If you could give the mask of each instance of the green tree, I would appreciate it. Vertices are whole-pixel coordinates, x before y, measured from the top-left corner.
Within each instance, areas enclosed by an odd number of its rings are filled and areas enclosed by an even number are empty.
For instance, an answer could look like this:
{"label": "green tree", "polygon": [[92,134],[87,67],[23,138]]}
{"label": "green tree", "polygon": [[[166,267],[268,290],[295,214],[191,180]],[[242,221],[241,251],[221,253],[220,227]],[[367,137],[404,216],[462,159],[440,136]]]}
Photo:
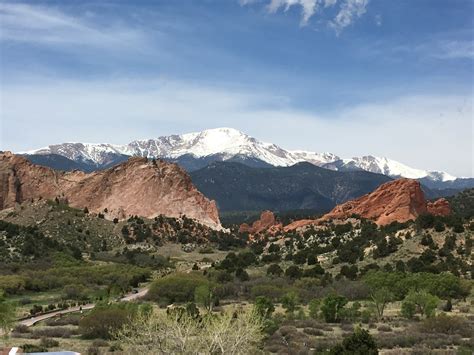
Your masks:
{"label": "green tree", "polygon": [[302,269],[294,265],[293,265],[291,266],[290,266],[286,269],[285,274],[288,277],[294,279],[300,279],[303,274],[303,273]]}
{"label": "green tree", "polygon": [[0,290],[0,329],[4,337],[6,342],[12,327],[17,319],[15,319],[16,313],[16,307],[14,304],[7,302],[7,301],[2,290]]}
{"label": "green tree", "polygon": [[308,306],[309,310],[309,314],[311,318],[316,319],[319,317],[319,313],[321,304],[321,300],[319,299],[313,299],[309,302]]}
{"label": "green tree", "polygon": [[256,313],[263,318],[270,318],[275,309],[274,305],[270,299],[264,296],[259,296],[255,299],[254,308]]}
{"label": "green tree", "polygon": [[247,272],[247,271],[242,268],[238,268],[235,274],[237,278],[241,281],[248,281],[250,278]]}
{"label": "green tree", "polygon": [[439,302],[439,298],[423,290],[421,291],[410,291],[403,301],[401,311],[402,316],[408,318],[412,318],[416,313],[420,313],[426,317],[430,317],[434,316],[436,308]]}
{"label": "green tree", "polygon": [[197,304],[199,304],[205,308],[208,312],[212,312],[212,307],[214,303],[215,299],[215,297],[212,290],[209,286],[208,284],[204,284],[197,287],[194,292],[194,299]]}
{"label": "green tree", "polygon": [[334,294],[326,296],[323,300],[321,307],[321,311],[326,322],[336,322],[340,321],[341,315],[343,312],[343,310],[348,301],[345,297]]}
{"label": "green tree", "polygon": [[277,264],[272,264],[268,267],[267,271],[267,275],[271,275],[280,276],[283,274],[283,271],[281,267]]}
{"label": "green tree", "polygon": [[283,297],[281,301],[282,305],[282,307],[286,309],[286,312],[292,314],[297,310],[299,301],[298,296],[295,292],[290,292],[283,296]]}
{"label": "green tree", "polygon": [[383,313],[385,309],[386,305],[394,299],[394,295],[393,294],[388,288],[384,287],[381,288],[376,290],[373,290],[370,294],[371,299],[374,303],[378,319],[380,320],[383,316]]}

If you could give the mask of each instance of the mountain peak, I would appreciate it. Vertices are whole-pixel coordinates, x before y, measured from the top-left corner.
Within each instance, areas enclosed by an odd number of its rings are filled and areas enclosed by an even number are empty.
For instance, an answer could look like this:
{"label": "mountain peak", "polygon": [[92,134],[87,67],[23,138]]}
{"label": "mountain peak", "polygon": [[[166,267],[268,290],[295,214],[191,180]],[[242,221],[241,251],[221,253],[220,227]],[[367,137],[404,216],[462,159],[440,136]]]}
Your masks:
{"label": "mountain peak", "polygon": [[412,168],[388,158],[369,155],[347,159],[343,159],[332,153],[320,153],[302,150],[286,150],[274,144],[260,141],[235,128],[225,127],[219,127],[196,132],[177,135],[161,136],[157,138],[144,140],[136,140],[125,145],[82,143],[67,143],[52,145],[38,150],[25,152],[26,155],[37,155],[58,154],[79,163],[84,163],[93,166],[97,169],[110,166],[115,161],[122,161],[129,156],[137,156],[149,158],[161,158],[176,161],[181,157],[201,159],[207,163],[218,160],[222,161],[235,159],[235,157],[245,157],[251,160],[274,166],[289,166],[302,162],[306,162],[334,170],[346,171],[351,170],[362,170],[386,175],[394,178],[403,177],[418,179],[424,178],[434,182],[443,182],[452,181],[457,178],[444,172],[428,171]]}

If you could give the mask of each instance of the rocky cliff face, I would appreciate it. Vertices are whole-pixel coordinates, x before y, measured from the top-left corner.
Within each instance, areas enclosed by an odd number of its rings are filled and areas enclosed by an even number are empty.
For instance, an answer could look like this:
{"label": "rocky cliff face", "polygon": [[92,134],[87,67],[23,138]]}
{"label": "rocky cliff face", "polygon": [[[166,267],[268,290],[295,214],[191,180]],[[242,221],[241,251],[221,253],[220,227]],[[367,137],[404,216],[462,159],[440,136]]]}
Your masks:
{"label": "rocky cliff face", "polygon": [[427,203],[419,182],[415,180],[407,179],[400,179],[383,184],[373,192],[356,199],[337,206],[329,213],[324,216],[321,220],[340,219],[344,219],[349,217],[354,214],[372,220],[379,225],[387,225],[394,221],[403,222],[416,219],[420,214],[431,213],[438,215],[446,215],[450,213],[449,203],[444,198],[433,203]]}
{"label": "rocky cliff face", "polygon": [[124,219],[131,215],[136,215],[151,218],[161,214],[171,217],[177,217],[185,215],[213,228],[221,228],[217,209],[214,201],[210,201],[195,188],[188,174],[177,165],[160,161],[150,162],[145,158],[132,158],[121,164],[106,170],[89,174],[77,171],[69,172],[61,172],[31,164],[27,159],[6,152],[0,154],[0,209],[11,207],[26,200],[40,198],[53,199],[57,197],[68,201],[71,206],[81,208],[87,207],[90,212],[104,213],[107,218],[115,218]]}

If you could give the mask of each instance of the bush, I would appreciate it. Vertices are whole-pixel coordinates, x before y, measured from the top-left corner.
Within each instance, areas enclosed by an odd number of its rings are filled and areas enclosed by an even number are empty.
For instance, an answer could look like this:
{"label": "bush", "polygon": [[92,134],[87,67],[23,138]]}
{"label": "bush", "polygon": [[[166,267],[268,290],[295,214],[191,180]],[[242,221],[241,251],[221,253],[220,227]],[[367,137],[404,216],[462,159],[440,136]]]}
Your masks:
{"label": "bush", "polygon": [[30,331],[29,327],[23,324],[19,324],[14,328],[13,332],[15,333],[22,334],[30,333]]}
{"label": "bush", "polygon": [[263,296],[268,298],[273,301],[279,300],[283,295],[286,291],[286,290],[274,285],[262,284],[264,285],[256,285],[252,287],[250,292],[252,298],[257,298],[255,297]]}
{"label": "bush", "polygon": [[285,276],[286,276],[292,279],[297,279],[302,277],[303,273],[302,269],[294,265],[293,265],[289,267],[288,267],[285,272]]}
{"label": "bush", "polygon": [[24,353],[37,353],[46,352],[49,350],[45,347],[33,344],[24,344],[19,347],[23,350]]}
{"label": "bush", "polygon": [[45,338],[41,338],[40,344],[38,344],[42,347],[49,348],[57,347],[59,346],[59,342],[53,339],[47,338],[43,337]]}
{"label": "bush", "polygon": [[471,337],[473,333],[472,325],[468,321],[462,317],[456,316],[449,316],[443,313],[437,316],[425,319],[417,325],[417,329],[421,332],[426,333],[440,334],[459,335],[463,337]]}
{"label": "bush", "polygon": [[374,355],[378,354],[378,347],[374,339],[367,330],[357,328],[353,334],[349,337],[345,338],[342,343],[338,345],[331,349],[330,354],[339,355],[347,354],[360,355]]}
{"label": "bush", "polygon": [[323,336],[324,334],[324,332],[318,329],[312,328],[304,328],[303,332],[306,334],[314,336]]}
{"label": "bush", "polygon": [[194,274],[175,274],[166,276],[152,283],[146,296],[147,299],[157,302],[164,302],[169,304],[179,302],[183,303],[188,302],[192,302],[194,299],[194,293],[196,288],[203,285],[208,285],[209,281],[201,275]]}
{"label": "bush", "polygon": [[381,325],[376,329],[380,332],[391,332],[392,330],[392,328],[388,325],[382,324],[384,325]]}
{"label": "bush", "polygon": [[109,346],[109,343],[105,340],[101,339],[97,339],[93,341],[92,346],[95,347],[105,347]]}
{"label": "bush", "polygon": [[337,322],[341,320],[341,314],[344,308],[348,301],[345,297],[332,294],[324,298],[322,304],[320,308],[323,316],[326,322]]}
{"label": "bush", "polygon": [[418,312],[427,317],[432,317],[435,313],[439,300],[437,297],[430,294],[425,291],[411,291],[404,300],[402,304],[401,312],[403,316],[410,319],[413,318],[414,314]]}
{"label": "bush", "polygon": [[57,327],[53,328],[49,328],[35,329],[32,334],[32,338],[40,338],[44,337],[57,338],[70,338],[71,336],[75,334],[75,333],[72,329],[64,327]]}
{"label": "bush", "polygon": [[75,325],[79,325],[80,316],[71,314],[69,315],[63,316],[59,318],[51,318],[45,321],[46,325],[49,326],[56,326]]}
{"label": "bush", "polygon": [[283,274],[283,271],[281,267],[277,264],[272,264],[268,267],[267,271],[267,275],[271,275],[280,276]]}
{"label": "bush", "polygon": [[130,322],[136,314],[138,310],[138,306],[130,303],[128,304],[97,305],[87,316],[80,320],[79,325],[79,329],[84,338],[90,339],[94,338],[111,339],[113,332],[121,328],[126,324]]}

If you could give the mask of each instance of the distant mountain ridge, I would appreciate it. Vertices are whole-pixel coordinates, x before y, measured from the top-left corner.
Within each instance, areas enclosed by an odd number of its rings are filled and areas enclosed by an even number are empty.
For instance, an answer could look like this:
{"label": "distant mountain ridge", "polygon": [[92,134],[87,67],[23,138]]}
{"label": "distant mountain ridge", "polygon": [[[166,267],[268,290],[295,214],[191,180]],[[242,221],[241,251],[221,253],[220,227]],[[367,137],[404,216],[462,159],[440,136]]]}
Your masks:
{"label": "distant mountain ridge", "polygon": [[[215,161],[236,161],[252,167],[290,166],[302,162],[307,162],[327,169],[341,171],[352,171],[361,170],[385,175],[394,178],[404,177],[421,180],[426,186],[435,189],[456,189],[474,187],[474,179],[459,179],[445,172],[424,170],[412,168],[391,159],[372,156],[355,157],[350,159],[344,159],[332,153],[320,153],[301,150],[286,150],[274,144],[262,142],[235,129],[229,128],[216,128],[188,134],[164,136],[155,139],[137,140],[125,145],[110,144],[74,143],[63,143],[21,153],[31,160],[40,164],[42,159],[44,165],[53,166],[44,156],[57,155],[67,158],[80,165],[82,170],[89,171],[104,169],[124,161],[129,156],[137,156],[151,158],[158,158],[177,163],[190,172],[200,169]],[[64,163],[65,170],[75,165],[70,163]]]}
{"label": "distant mountain ridge", "polygon": [[239,211],[260,211],[270,209],[276,211],[301,210],[313,210],[321,213],[329,211],[338,204],[359,197],[372,191],[382,184],[391,180],[388,176],[361,171],[341,172],[328,170],[305,162],[288,167],[254,168],[246,166],[240,163],[226,162],[215,162],[202,169],[190,173],[194,185],[207,197],[216,201],[220,212]]}

